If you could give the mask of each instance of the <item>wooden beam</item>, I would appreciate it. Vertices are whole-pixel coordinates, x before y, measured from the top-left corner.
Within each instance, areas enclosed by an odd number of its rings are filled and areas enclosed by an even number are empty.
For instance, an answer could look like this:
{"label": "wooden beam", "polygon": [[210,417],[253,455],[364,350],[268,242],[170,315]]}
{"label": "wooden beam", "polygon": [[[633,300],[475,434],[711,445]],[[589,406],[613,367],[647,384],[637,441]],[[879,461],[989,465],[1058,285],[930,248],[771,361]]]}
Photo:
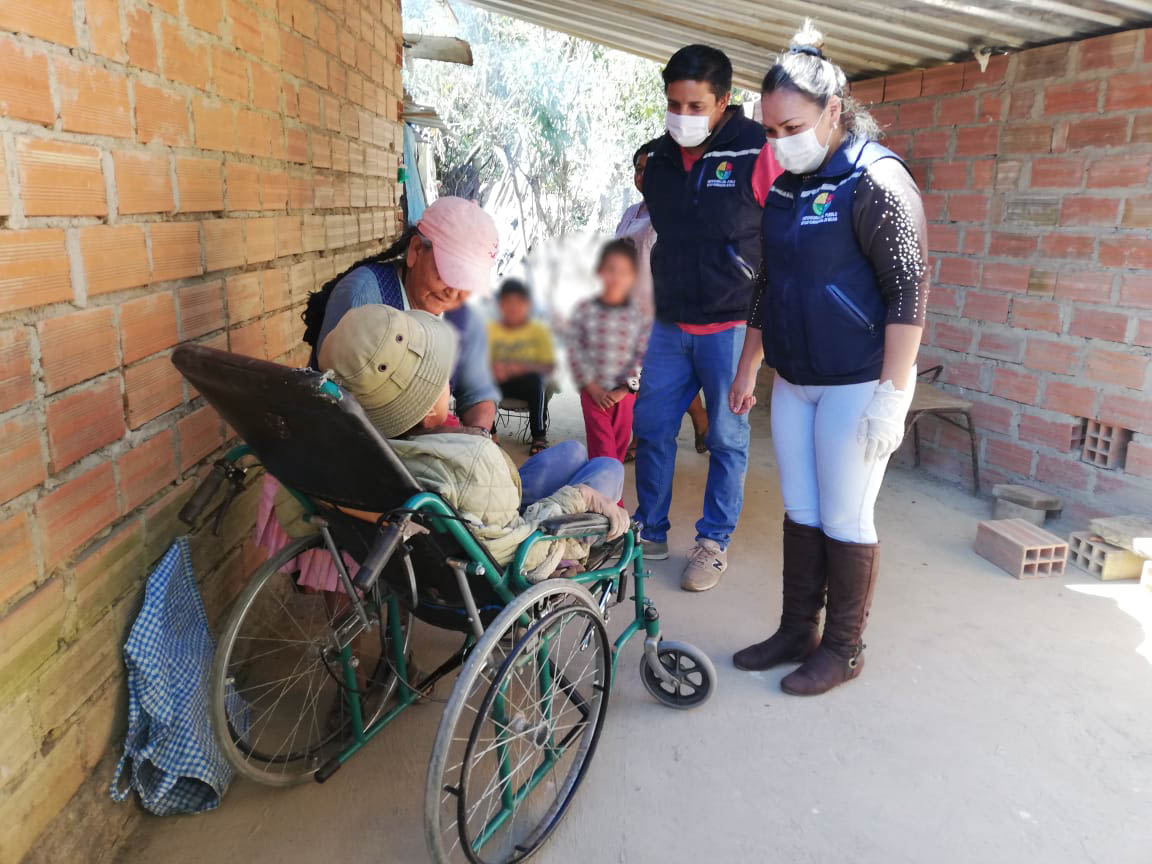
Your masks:
{"label": "wooden beam", "polygon": [[406,55],[413,59],[424,59],[462,64],[469,66],[474,65],[470,44],[464,40],[455,37],[433,36],[422,34],[404,32],[403,38]]}

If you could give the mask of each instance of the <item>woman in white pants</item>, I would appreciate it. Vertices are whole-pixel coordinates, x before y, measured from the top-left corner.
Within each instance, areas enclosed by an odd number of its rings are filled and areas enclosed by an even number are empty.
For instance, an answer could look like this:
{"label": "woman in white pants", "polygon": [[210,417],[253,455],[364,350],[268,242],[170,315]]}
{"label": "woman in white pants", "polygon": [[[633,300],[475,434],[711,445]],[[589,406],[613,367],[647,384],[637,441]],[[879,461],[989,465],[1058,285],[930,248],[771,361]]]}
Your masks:
{"label": "woman in white pants", "polygon": [[[858,675],[863,663],[861,638],[875,585],[879,551],[872,513],[889,457],[902,440],[904,420],[912,395],[927,292],[925,221],[918,188],[900,158],[874,141],[879,131],[871,116],[850,98],[844,73],[820,52],[822,37],[807,23],[763,81],[763,121],[769,141],[785,173],[776,180],[765,202],[762,228],[763,264],[738,371],[730,392],[730,409],[739,414],[751,409],[758,367],[765,361],[777,371],[772,401],[772,430],[786,515],[783,534],[783,611],[779,627],[769,638],[735,653],[735,666],[760,671],[789,661],[803,664],[780,682],[786,693],[818,695]],[[823,635],[817,625],[827,598]]]}

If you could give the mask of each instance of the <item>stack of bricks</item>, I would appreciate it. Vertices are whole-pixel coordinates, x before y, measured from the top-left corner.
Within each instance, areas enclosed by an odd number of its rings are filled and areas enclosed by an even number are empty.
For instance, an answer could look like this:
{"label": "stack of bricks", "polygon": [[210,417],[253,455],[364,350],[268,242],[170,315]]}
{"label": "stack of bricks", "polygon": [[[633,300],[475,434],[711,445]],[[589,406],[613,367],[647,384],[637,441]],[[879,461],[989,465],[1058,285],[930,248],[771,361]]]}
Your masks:
{"label": "stack of bricks", "polygon": [[[921,366],[944,364],[943,385],[972,400],[980,438],[981,472],[992,482],[1025,483],[1057,492],[1065,501],[1065,513],[1079,519],[1136,508],[1152,497],[1152,193],[1152,30],[1145,29],[992,57],[985,68],[970,62],[857,82],[852,89],[886,127],[888,145],[906,158],[924,192],[932,263],[932,286]],[[924,464],[935,473],[958,480],[971,476],[968,437],[927,417],[922,426]],[[1123,431],[1127,457],[1112,465],[1095,450],[1085,462],[1081,448],[1085,420]]]}
{"label": "stack of bricks", "polygon": [[[1091,532],[1082,543],[1092,555],[1099,568],[1084,567],[1100,578],[1139,578],[1144,587],[1152,591],[1152,519],[1145,515],[1136,514],[1124,516],[1106,517],[1092,520],[1090,524]],[[1111,577],[1103,574],[1110,570]]]}
{"label": "stack of bricks", "polygon": [[1107,542],[1099,535],[1086,531],[1070,533],[1068,544],[1070,561],[1077,567],[1103,581],[1108,581],[1140,578],[1145,559],[1128,550]]}
{"label": "stack of bricks", "polygon": [[[398,0],[4,0],[0,5],[0,825],[0,860],[90,860],[93,849],[110,848],[136,809],[106,804],[107,763],[123,731],[125,695],[119,654],[148,568],[181,530],[174,516],[199,471],[225,443],[227,429],[169,363],[175,344],[191,341],[290,363],[305,359],[300,311],[309,291],[395,235],[399,226],[397,171],[401,145],[401,21]],[[211,610],[225,606],[256,554],[245,546],[255,499],[248,493],[221,539],[196,540],[197,565]],[[73,796],[90,808],[44,831]]]}

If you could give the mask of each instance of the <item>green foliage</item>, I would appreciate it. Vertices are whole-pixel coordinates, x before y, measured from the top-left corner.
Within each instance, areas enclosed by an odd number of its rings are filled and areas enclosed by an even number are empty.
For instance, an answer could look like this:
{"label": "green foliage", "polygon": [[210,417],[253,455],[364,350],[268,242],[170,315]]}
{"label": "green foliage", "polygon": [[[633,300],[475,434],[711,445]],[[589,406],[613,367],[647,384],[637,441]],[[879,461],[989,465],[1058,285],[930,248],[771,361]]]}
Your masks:
{"label": "green foliage", "polygon": [[428,61],[412,61],[404,80],[415,101],[434,107],[452,129],[437,142],[443,193],[468,194],[478,198],[496,194],[498,181],[513,172],[515,190],[529,227],[551,237],[586,228],[611,231],[625,205],[636,197],[632,184],[631,154],[638,146],[662,131],[664,104],[658,64],[590,42],[454,2],[449,13],[443,0],[406,0],[405,11],[406,29],[460,36],[472,45],[474,67]]}

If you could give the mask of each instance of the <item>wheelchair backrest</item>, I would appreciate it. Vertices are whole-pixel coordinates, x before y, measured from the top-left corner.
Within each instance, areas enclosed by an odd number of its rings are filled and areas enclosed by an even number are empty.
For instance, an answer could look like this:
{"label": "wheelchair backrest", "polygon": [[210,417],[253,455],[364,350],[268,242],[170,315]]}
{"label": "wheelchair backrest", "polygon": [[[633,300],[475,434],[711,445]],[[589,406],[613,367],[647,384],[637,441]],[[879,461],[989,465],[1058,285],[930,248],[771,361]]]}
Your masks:
{"label": "wheelchair backrest", "polygon": [[292,368],[199,345],[182,345],[173,353],[173,364],[251,449],[266,469],[285,485],[308,496],[351,508],[373,512],[385,512],[399,507],[421,488],[372,424],[354,398],[315,370]]}

